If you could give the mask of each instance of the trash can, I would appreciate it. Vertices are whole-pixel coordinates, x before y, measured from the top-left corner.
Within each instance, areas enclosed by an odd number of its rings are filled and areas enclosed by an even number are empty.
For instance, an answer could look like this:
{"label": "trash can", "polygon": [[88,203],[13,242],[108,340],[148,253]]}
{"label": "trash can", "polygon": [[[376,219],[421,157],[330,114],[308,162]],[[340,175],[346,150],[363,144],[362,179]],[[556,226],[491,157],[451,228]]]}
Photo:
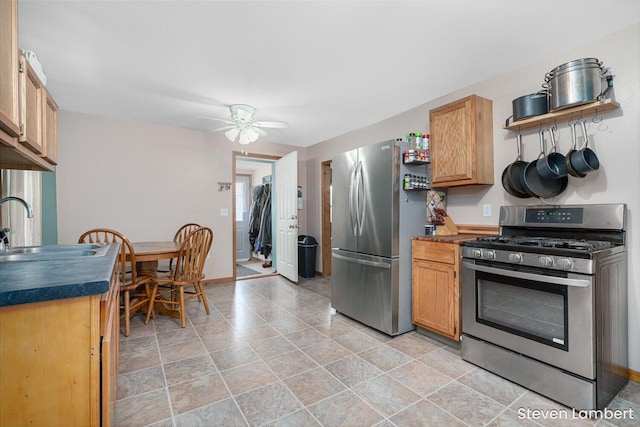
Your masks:
{"label": "trash can", "polygon": [[318,244],[315,238],[305,235],[298,235],[298,274],[303,277],[310,278],[315,276],[316,252]]}

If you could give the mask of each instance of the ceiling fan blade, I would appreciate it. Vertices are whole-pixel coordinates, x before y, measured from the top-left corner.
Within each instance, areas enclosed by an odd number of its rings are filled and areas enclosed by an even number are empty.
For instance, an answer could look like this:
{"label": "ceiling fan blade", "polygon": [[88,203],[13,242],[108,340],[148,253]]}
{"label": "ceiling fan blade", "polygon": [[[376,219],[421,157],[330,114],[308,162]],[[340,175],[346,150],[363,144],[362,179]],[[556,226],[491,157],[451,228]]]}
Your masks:
{"label": "ceiling fan blade", "polygon": [[252,126],[252,129],[261,136],[265,136],[269,134],[265,131],[255,126]]}
{"label": "ceiling fan blade", "polygon": [[288,128],[288,123],[280,121],[260,121],[256,122],[253,122],[252,125],[255,126],[270,128]]}
{"label": "ceiling fan blade", "polygon": [[221,131],[236,128],[236,126],[234,125],[227,125],[229,126],[225,126],[215,129],[213,129],[213,132]]}
{"label": "ceiling fan blade", "polygon": [[229,120],[206,116],[197,116],[195,117],[209,120],[220,121],[229,124],[234,124],[235,122]]}

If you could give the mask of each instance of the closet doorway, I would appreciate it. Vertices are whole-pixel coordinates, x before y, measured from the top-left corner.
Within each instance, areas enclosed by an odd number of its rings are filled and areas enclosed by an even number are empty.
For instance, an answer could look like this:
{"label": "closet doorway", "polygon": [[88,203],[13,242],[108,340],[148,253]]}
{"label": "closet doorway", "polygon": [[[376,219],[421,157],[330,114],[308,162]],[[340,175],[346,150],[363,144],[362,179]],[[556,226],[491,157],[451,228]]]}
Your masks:
{"label": "closet doorway", "polygon": [[[245,155],[234,151],[233,162],[234,189],[233,206],[234,244],[234,259],[233,278],[239,280],[261,277],[277,274],[275,259],[275,247],[270,240],[272,235],[272,204],[270,199],[272,194],[271,185],[275,170],[275,162],[280,157],[252,154]],[[258,216],[254,214],[260,212]]]}

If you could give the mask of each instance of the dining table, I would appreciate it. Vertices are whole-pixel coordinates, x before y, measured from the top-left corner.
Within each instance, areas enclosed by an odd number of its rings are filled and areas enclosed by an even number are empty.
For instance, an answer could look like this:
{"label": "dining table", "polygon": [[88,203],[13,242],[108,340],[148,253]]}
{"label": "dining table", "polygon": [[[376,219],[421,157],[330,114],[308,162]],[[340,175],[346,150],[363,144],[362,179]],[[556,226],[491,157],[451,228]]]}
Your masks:
{"label": "dining table", "polygon": [[[158,267],[158,262],[161,260],[176,258],[180,252],[180,244],[174,241],[149,241],[145,242],[132,242],[133,249],[135,253],[136,265],[136,271],[138,276],[142,276],[157,277]],[[168,307],[160,301],[155,301],[155,309],[162,314],[176,318],[180,318],[180,311]]]}

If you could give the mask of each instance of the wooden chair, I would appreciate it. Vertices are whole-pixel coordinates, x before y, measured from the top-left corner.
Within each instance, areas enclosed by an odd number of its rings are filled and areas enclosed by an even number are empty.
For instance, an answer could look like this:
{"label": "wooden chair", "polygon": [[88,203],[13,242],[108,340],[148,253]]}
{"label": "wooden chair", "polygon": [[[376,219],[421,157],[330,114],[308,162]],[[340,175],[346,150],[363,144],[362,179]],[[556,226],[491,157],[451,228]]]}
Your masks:
{"label": "wooden chair", "polygon": [[[203,302],[206,313],[210,314],[208,303],[201,283],[205,276],[203,272],[205,261],[212,244],[213,232],[209,227],[200,227],[191,232],[184,237],[176,263],[175,268],[169,278],[159,277],[154,279],[151,294],[152,304],[150,304],[147,314],[147,322],[153,313],[155,302],[167,305],[179,306],[180,311],[181,325],[184,329],[186,324],[185,301],[196,297]],[[186,291],[185,288],[194,287],[194,291]],[[168,300],[165,295],[171,295]]]}
{"label": "wooden chair", "polygon": [[[117,267],[119,274],[121,297],[120,310],[121,308],[121,322],[124,321],[125,327],[125,336],[130,336],[130,317],[140,308],[146,308],[151,300],[151,277],[139,277],[136,272],[136,262],[135,253],[132,244],[124,235],[117,231],[104,228],[97,229],[92,229],[83,233],[78,240],[79,243],[109,243],[120,242],[120,252],[117,261]],[[145,322],[148,323],[148,316]]]}
{"label": "wooden chair", "polygon": [[[198,223],[187,223],[179,228],[175,235],[173,241],[179,244],[182,244],[188,234],[197,229],[201,227]],[[169,265],[170,271],[173,271],[173,259],[171,259]]]}
{"label": "wooden chair", "polygon": [[[173,239],[175,243],[180,244],[184,241],[184,239],[188,234],[201,226],[196,223],[187,223],[180,227],[175,234]],[[169,273],[173,271],[173,264],[174,260],[173,258],[169,260],[168,269],[164,263],[162,267],[157,270],[160,273]]]}

